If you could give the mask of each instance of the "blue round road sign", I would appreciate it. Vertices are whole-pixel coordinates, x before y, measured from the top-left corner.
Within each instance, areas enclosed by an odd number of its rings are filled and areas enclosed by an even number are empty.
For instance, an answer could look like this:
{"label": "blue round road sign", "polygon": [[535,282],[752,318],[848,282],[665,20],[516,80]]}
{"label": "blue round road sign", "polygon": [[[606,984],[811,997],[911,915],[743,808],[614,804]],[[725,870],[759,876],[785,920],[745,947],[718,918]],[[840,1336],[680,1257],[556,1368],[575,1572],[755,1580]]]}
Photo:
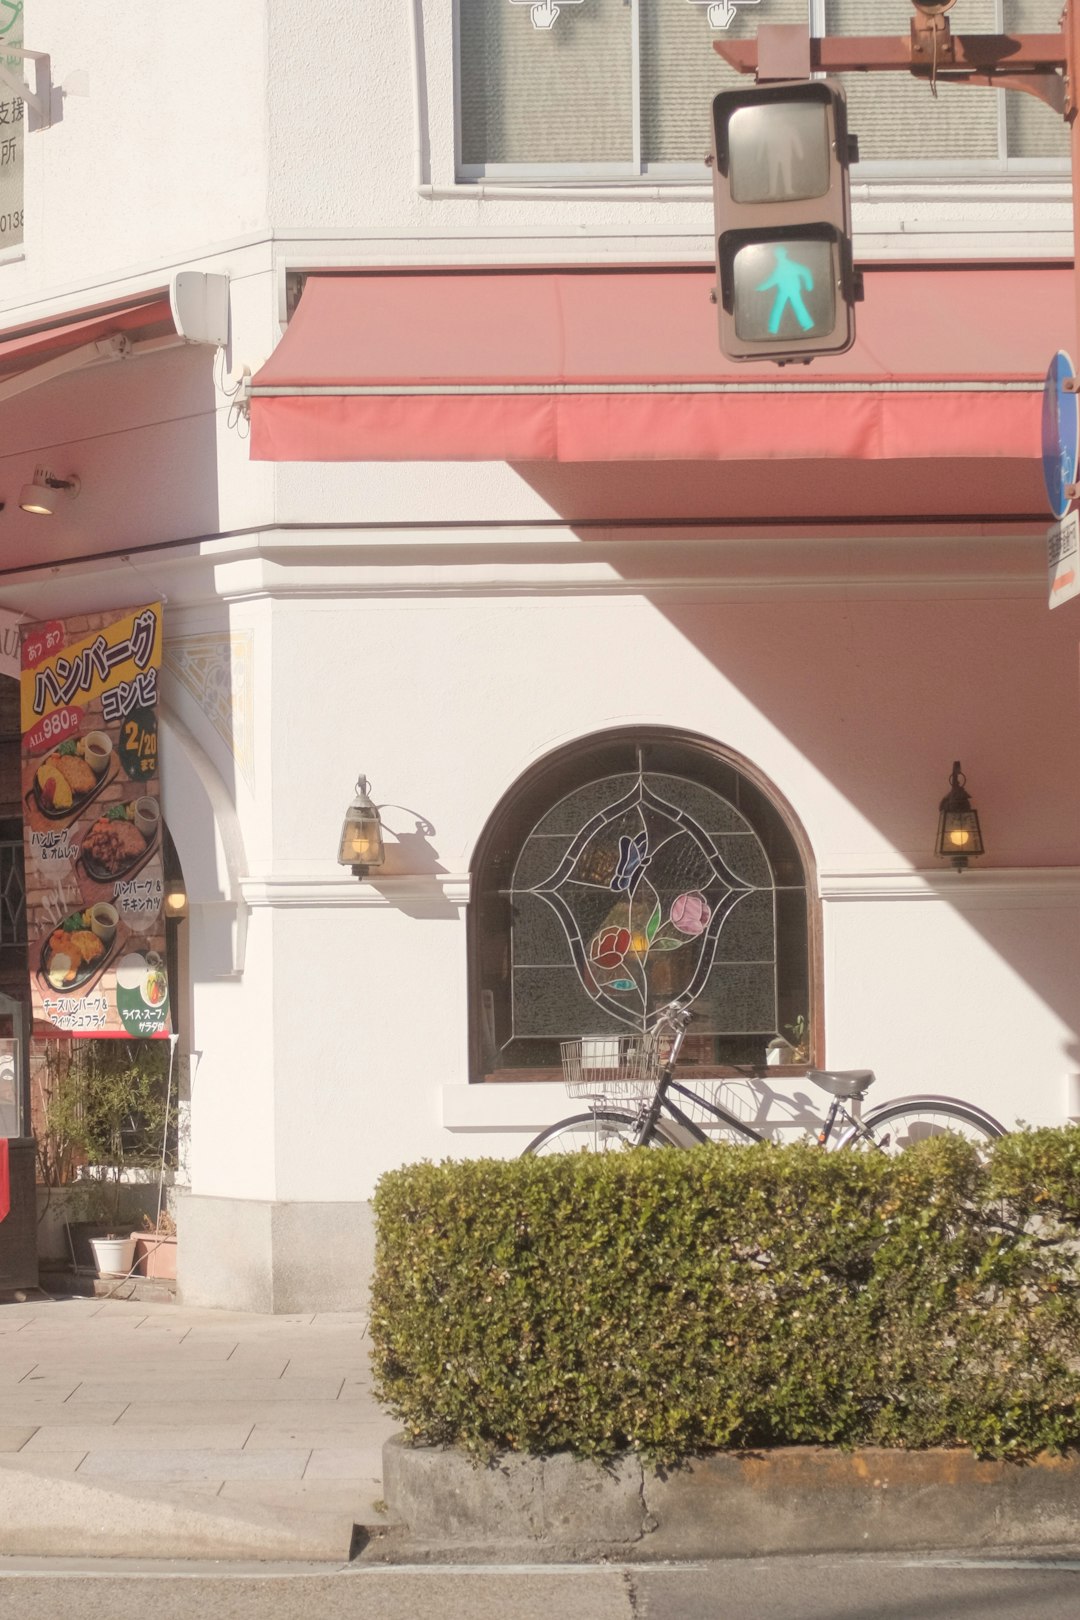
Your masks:
{"label": "blue round road sign", "polygon": [[1075,376],[1070,356],[1059,350],[1049,365],[1044,387],[1042,411],[1042,461],[1045,485],[1051,512],[1059,520],[1065,516],[1071,503],[1066,490],[1076,482],[1080,428],[1080,413],[1077,394],[1065,391],[1065,381]]}

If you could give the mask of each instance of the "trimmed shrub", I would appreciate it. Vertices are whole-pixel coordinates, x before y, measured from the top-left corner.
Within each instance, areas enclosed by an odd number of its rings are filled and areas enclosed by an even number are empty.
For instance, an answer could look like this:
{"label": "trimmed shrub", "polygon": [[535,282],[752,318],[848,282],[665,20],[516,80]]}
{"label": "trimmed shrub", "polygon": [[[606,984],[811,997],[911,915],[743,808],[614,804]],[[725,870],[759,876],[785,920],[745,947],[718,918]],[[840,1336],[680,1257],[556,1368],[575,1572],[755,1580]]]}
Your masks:
{"label": "trimmed shrub", "polygon": [[1080,1129],[1032,1131],[1004,1139],[985,1163],[958,1138],[934,1138],[897,1157],[769,1146],[417,1164],[384,1175],[375,1196],[378,1229],[372,1319],[377,1394],[418,1441],[459,1444],[481,1455],[504,1449],[608,1457],[628,1448],[666,1465],[708,1449],[806,1444],[973,1447],[979,1455],[1019,1455],[1074,1445],[1080,1435]]}

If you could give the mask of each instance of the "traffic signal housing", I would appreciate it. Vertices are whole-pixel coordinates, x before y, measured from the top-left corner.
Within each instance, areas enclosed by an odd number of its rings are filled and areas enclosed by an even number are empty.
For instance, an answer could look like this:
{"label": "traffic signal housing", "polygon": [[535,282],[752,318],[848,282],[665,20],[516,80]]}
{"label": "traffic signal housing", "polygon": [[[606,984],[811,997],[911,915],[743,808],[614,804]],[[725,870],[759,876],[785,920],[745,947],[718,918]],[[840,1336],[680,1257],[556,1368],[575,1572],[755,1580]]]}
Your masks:
{"label": "traffic signal housing", "polygon": [[854,154],[849,143],[844,90],[832,80],[806,80],[722,92],[713,99],[713,176],[720,342],[723,354],[735,361],[770,359],[779,363],[808,362],[818,355],[842,353],[855,341],[854,305],[861,289],[852,262],[849,163]]}

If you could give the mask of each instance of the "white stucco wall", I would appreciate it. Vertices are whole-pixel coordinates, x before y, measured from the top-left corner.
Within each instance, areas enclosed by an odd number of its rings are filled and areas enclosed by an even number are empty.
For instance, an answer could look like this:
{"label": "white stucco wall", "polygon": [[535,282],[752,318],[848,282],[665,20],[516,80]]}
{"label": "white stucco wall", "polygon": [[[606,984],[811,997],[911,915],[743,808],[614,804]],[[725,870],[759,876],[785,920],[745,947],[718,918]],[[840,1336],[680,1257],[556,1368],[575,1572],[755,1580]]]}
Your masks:
{"label": "white stucco wall", "polygon": [[[1062,1120],[1067,1075],[1080,1069],[1075,998],[1080,942],[1075,615],[1046,612],[1041,544],[1000,534],[818,540],[659,526],[646,534],[624,527],[633,485],[650,517],[722,514],[723,482],[683,470],[542,476],[506,466],[253,464],[225,387],[268,355],[279,333],[286,272],[325,264],[707,261],[712,229],[707,194],[672,203],[639,188],[623,198],[488,197],[454,186],[451,6],[423,4],[431,190],[418,193],[409,2],[313,8],[302,20],[281,0],[194,1],[182,10],[123,0],[104,14],[60,0],[33,0],[27,43],[53,51],[56,81],[85,68],[91,94],[67,98],[55,127],[27,137],[27,243],[18,261],[0,265],[0,315],[7,326],[160,287],[185,263],[229,274],[232,332],[226,354],[186,348],[77,374],[0,406],[1,606],[37,617],[164,596],[172,651],[211,645],[228,694],[225,723],[196,678],[168,682],[163,798],[191,883],[192,1176],[195,1192],[218,1198],[328,1201],[367,1197],[380,1170],[409,1158],[517,1149],[567,1105],[558,1086],[468,1087],[465,916],[473,848],[494,805],[525,768],[572,738],[626,724],[673,726],[712,737],[745,755],[777,785],[807,829],[822,883],[827,1057],[834,1063],[875,1067],[881,1096],[928,1088],[970,1095],[1005,1119]],[[866,257],[1051,256],[1071,251],[1067,185],[1053,180],[858,186],[855,218]],[[341,817],[361,770],[376,794],[433,821],[429,870],[361,887],[334,862]],[[988,858],[964,878],[932,869],[936,806],[954,757],[962,758],[985,825]],[[47,525],[16,512],[13,494],[40,459],[83,479],[82,494]],[[573,527],[583,508],[604,519],[625,502],[603,530]]]}
{"label": "white stucco wall", "polygon": [[56,94],[53,127],[27,134],[25,165],[26,234],[21,262],[0,266],[0,304],[29,301],[77,283],[108,292],[111,282],[135,268],[193,257],[210,245],[265,228],[267,217],[266,92],[267,54],[264,0],[195,0],[182,7],[150,5],[143,0],[118,0],[106,9],[66,4],[66,0],[35,0],[26,10],[26,47],[50,52]]}
{"label": "white stucco wall", "polygon": [[[0,312],[11,324],[31,310],[107,299],[122,280],[142,278],[242,243],[275,241],[278,269],[350,262],[435,262],[708,261],[711,254],[711,205],[704,172],[681,199],[650,182],[613,195],[568,196],[557,186],[527,186],[515,197],[456,183],[452,7],[448,0],[389,0],[380,5],[311,7],[301,17],[287,0],[195,0],[181,8],[118,0],[105,11],[60,0],[34,0],[27,12],[27,44],[52,55],[54,123],[25,139],[25,245],[0,266]],[[1072,252],[1068,177],[1051,169],[1025,177],[854,179],[854,216],[861,258],[1066,257]],[[419,16],[419,53],[414,61],[413,16]]]}
{"label": "white stucco wall", "polygon": [[[494,805],[523,769],[570,739],[623,724],[669,725],[715,738],[747,756],[772,779],[802,821],[814,849],[822,891],[827,1054],[833,1064],[876,1068],[880,1098],[927,1090],[972,1097],[1007,1122],[1063,1120],[1068,1075],[1077,1065],[1075,984],[1080,962],[1080,885],[1077,874],[1075,711],[1046,722],[1042,692],[1069,684],[1075,669],[1075,633],[1026,589],[921,601],[892,590],[851,599],[819,586],[812,608],[768,593],[740,601],[716,579],[710,591],[507,594],[402,595],[390,599],[280,600],[257,632],[272,639],[273,720],[260,787],[272,809],[272,847],[265,845],[267,802],[252,807],[252,832],[265,840],[244,889],[253,907],[248,962],[241,981],[196,988],[196,1046],[207,1048],[203,1083],[220,1074],[225,1091],[196,1120],[195,1189],[225,1196],[334,1199],[366,1195],[381,1168],[406,1159],[483,1151],[516,1152],[538,1126],[568,1110],[560,1087],[467,1086],[465,898],[473,845]],[[427,849],[437,873],[357,885],[332,860],[342,813],[358,770],[369,773],[377,801],[393,800],[436,825]],[[935,808],[955,753],[961,753],[982,814],[989,856],[963,877],[934,868]],[[273,1132],[255,1131],[238,1163],[227,1108],[273,1111]],[[411,830],[408,813],[387,809],[391,829]],[[999,655],[1005,644],[1027,650],[1012,663]]]}

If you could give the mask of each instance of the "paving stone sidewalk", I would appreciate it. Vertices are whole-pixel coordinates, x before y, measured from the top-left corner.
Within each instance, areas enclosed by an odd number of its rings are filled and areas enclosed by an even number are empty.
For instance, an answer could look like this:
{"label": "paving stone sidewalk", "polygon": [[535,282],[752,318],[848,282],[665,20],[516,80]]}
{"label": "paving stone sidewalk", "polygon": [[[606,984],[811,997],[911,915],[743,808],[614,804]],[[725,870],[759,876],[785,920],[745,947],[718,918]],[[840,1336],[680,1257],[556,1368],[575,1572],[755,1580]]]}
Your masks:
{"label": "paving stone sidewalk", "polygon": [[95,1299],[0,1304],[0,1491],[18,1474],[29,1491],[29,1475],[195,1507],[214,1498],[216,1516],[224,1509],[268,1522],[338,1521],[368,1524],[379,1519],[383,1442],[396,1428],[372,1397],[365,1316],[353,1314],[274,1317]]}

